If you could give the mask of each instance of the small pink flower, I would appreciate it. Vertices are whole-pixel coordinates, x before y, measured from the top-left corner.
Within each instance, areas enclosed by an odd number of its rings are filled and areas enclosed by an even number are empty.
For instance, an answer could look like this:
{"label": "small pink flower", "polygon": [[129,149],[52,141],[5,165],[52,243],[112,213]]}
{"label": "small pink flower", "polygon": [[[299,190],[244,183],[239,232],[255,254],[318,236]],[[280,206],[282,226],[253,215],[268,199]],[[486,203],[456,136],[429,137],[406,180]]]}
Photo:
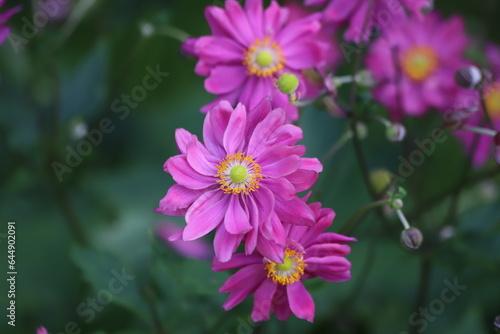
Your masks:
{"label": "small pink flower", "polygon": [[256,253],[248,255],[244,254],[235,254],[231,260],[224,263],[214,260],[211,268],[215,271],[220,271],[241,268],[225,282],[219,291],[230,294],[223,306],[226,311],[241,303],[250,293],[254,293],[254,303],[251,316],[254,322],[269,320],[271,312],[275,313],[279,320],[286,320],[292,312],[299,318],[313,322],[315,307],[313,299],[303,285],[302,280],[318,277],[328,282],[340,282],[349,280],[351,276],[350,272],[351,264],[345,257],[350,251],[350,247],[343,244],[357,240],[335,233],[323,233],[331,224],[335,215],[332,209],[321,208],[320,203],[314,203],[309,205],[315,214],[316,224],[311,226],[286,225],[287,243],[285,250],[285,257],[283,263],[277,263]]}
{"label": "small pink flower", "polygon": [[173,237],[174,239],[178,239],[182,233],[182,228],[172,222],[165,222],[158,225],[156,229],[156,234],[164,240],[166,244],[182,256],[195,259],[202,261],[210,261],[213,257],[213,250],[209,244],[204,240],[198,240],[188,241],[178,240],[170,241],[169,238]]}
{"label": "small pink flower", "polygon": [[268,258],[279,261],[284,257],[282,246],[286,240],[282,221],[286,223],[314,224],[314,216],[310,208],[295,194],[309,189],[315,182],[323,165],[316,159],[301,158],[306,148],[294,144],[303,138],[301,129],[285,122],[285,111],[280,108],[272,110],[270,99],[266,98],[249,114],[241,103],[233,110],[228,101],[222,101],[209,111],[205,119],[203,131],[204,144],[183,128],[176,131],[176,140],[180,154],[168,159],[164,166],[165,171],[171,174],[176,184],[170,188],[156,211],[168,215],[185,217],[187,225],[183,230],[182,239],[186,241],[197,239],[216,229],[214,243],[215,253],[220,261],[228,261],[245,237],[245,250],[249,255],[255,248]]}
{"label": "small pink flower", "polygon": [[[10,27],[6,25],[7,20],[13,15],[21,10],[21,6],[17,6],[17,7],[12,8],[4,12],[0,12],[0,44],[2,44],[8,36],[10,32]],[[0,9],[6,2],[6,0],[0,0]]]}
{"label": "small pink flower", "polygon": [[297,108],[289,103],[289,97],[276,88],[275,80],[282,73],[290,73],[299,77],[300,83],[298,92],[300,96],[306,96],[303,70],[319,66],[326,61],[327,44],[315,38],[321,28],[320,20],[321,14],[316,14],[298,19],[291,20],[288,8],[279,6],[277,2],[273,0],[268,8],[264,10],[262,0],[247,0],[244,10],[236,0],[227,0],[224,8],[209,5],[206,9],[205,14],[213,35],[188,39],[183,45],[183,50],[199,59],[195,71],[198,75],[207,76],[204,87],[208,92],[218,95],[215,101],[201,108],[205,112],[222,100],[228,100],[232,106],[242,103],[251,110],[266,96],[271,96],[275,107],[285,107],[288,120],[296,120],[298,116]]}
{"label": "small pink flower", "polygon": [[47,330],[43,327],[39,327],[38,329],[37,327],[37,334],[48,334]]}
{"label": "small pink flower", "polygon": [[468,43],[462,19],[457,17],[444,21],[436,14],[431,14],[422,20],[414,19],[409,20],[394,28],[386,30],[372,45],[366,59],[366,65],[378,82],[374,92],[375,98],[383,104],[388,107],[395,119],[400,119],[404,114],[416,116],[424,114],[429,108],[436,108],[443,111],[452,108],[458,95],[461,90],[455,82],[454,77],[456,71],[466,64],[463,55]]}
{"label": "small pink flower", "polygon": [[360,42],[368,40],[371,31],[374,27],[382,31],[392,25],[407,19],[406,11],[418,17],[423,9],[431,6],[434,0],[402,0],[398,1],[390,0],[305,0],[305,5],[316,6],[326,6],[324,13],[325,20],[329,21],[338,25],[347,24],[348,27],[343,37],[348,41]]}

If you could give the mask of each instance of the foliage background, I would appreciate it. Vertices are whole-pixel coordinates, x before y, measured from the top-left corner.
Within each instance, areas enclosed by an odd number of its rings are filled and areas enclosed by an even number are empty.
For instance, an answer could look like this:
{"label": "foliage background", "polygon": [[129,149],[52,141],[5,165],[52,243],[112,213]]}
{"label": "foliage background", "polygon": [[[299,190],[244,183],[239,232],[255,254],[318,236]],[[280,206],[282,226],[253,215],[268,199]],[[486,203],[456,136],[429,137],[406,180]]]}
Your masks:
{"label": "foliage background", "polygon": [[[411,253],[399,244],[400,223],[390,216],[384,225],[376,214],[371,214],[353,234],[358,240],[351,253],[353,279],[347,283],[326,284],[313,280],[306,283],[316,302],[316,317],[314,325],[292,317],[287,323],[273,319],[262,325],[249,321],[252,298],[227,313],[220,307],[227,296],[216,291],[230,273],[211,273],[209,263],[182,258],[154,237],[154,226],[168,218],[152,212],[173,181],[161,168],[165,160],[176,153],[173,130],[181,127],[200,135],[203,117],[197,110],[212,98],[203,90],[203,79],[193,73],[194,61],[181,57],[178,40],[159,33],[144,38],[139,29],[144,22],[152,22],[158,30],[173,26],[196,36],[209,33],[202,11],[211,1],[154,1],[79,1],[74,3],[82,18],[51,22],[26,41],[24,48],[16,52],[8,40],[0,48],[0,237],[5,237],[7,221],[15,221],[17,242],[16,328],[6,326],[6,239],[1,238],[0,293],[0,333],[35,333],[35,328],[43,324],[51,333],[79,333],[66,325],[71,322],[84,333],[304,333],[399,333],[423,328],[409,325],[409,315],[440,297],[446,281],[456,279],[468,288],[424,329],[424,333],[493,333],[493,318],[500,314],[500,212],[498,167],[493,163],[462,178],[467,161],[458,142],[450,135],[404,184],[409,193],[405,208],[413,225],[423,230],[426,240],[422,249]],[[350,142],[328,161],[312,196],[338,213],[331,230],[337,232],[355,211],[370,201]],[[368,122],[369,138],[362,143],[370,169],[384,168],[397,173],[399,155],[405,157],[416,148],[413,139],[425,139],[441,123],[438,115],[406,121],[410,137],[403,143],[388,143],[379,124]],[[436,7],[446,16],[456,13],[465,16],[469,33],[475,35],[473,46],[488,40],[500,42],[498,18],[500,2],[491,0],[466,1],[436,0]],[[347,120],[330,117],[318,104],[305,108],[298,123],[303,129],[309,156],[322,157],[347,128]],[[92,131],[106,116],[116,127],[59,183],[51,166],[52,161],[64,162],[67,144],[74,149],[79,142],[70,136],[76,123],[84,121]],[[158,67],[170,75],[122,120],[111,109],[111,103],[142,83],[147,67]],[[107,287],[113,271],[124,269],[136,278],[91,320],[77,313],[78,306]],[[21,36],[25,18],[32,22],[33,9],[31,1],[8,1],[7,8],[21,3],[24,9],[10,20],[14,33]],[[360,98],[363,111],[377,109],[366,92]],[[439,239],[443,226],[454,226],[454,237],[444,240]],[[338,73],[352,73],[352,64],[346,64]],[[472,48],[470,53],[478,60],[482,55]],[[472,178],[484,180],[480,182],[463,182]]]}

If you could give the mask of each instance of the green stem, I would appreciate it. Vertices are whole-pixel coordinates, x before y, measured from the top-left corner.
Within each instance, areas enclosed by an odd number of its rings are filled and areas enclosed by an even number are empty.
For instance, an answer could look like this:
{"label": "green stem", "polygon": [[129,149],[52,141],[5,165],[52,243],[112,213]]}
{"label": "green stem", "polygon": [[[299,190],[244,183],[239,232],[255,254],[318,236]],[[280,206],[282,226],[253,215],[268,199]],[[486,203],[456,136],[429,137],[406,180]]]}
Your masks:
{"label": "green stem", "polygon": [[354,213],[350,218],[338,232],[340,234],[352,234],[362,220],[358,219],[367,214],[371,210],[388,204],[392,201],[388,199],[389,200],[381,200],[370,203],[364,206]]}

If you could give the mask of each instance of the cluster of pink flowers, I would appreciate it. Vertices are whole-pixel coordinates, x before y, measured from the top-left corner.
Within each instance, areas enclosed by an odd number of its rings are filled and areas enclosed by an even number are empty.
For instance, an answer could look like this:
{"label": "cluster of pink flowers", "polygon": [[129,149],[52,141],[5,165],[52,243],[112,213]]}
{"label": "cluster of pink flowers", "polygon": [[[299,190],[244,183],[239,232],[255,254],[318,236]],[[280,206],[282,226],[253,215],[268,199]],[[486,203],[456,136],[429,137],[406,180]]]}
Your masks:
{"label": "cluster of pink flowers", "polygon": [[[339,49],[322,25],[323,16],[294,5],[283,7],[273,0],[268,8],[263,8],[262,0],[247,0],[243,8],[236,0],[227,0],[224,8],[208,5],[205,13],[212,35],[187,39],[182,47],[185,52],[197,58],[196,73],[206,77],[205,87],[208,92],[219,95],[216,100],[202,108],[206,115],[203,127],[203,140],[183,129],[178,129],[175,134],[179,154],[168,159],[164,165],[165,171],[171,175],[175,183],[160,202],[157,212],[170,216],[185,217],[186,225],[183,229],[169,236],[168,241],[177,243],[176,250],[187,255],[186,250],[179,248],[178,242],[193,242],[215,230],[213,244],[215,256],[212,268],[216,271],[242,268],[221,287],[220,291],[231,293],[223,308],[229,309],[243,301],[249,294],[254,293],[255,302],[252,317],[254,321],[268,320],[272,311],[281,320],[288,318],[292,311],[299,318],[314,321],[314,303],[301,280],[317,277],[333,283],[350,280],[350,263],[345,257],[350,251],[348,244],[356,239],[324,231],[333,223],[334,210],[321,208],[321,203],[309,203],[297,194],[310,190],[323,168],[318,159],[304,157],[305,147],[296,143],[303,138],[302,130],[289,122],[298,119],[298,108],[293,102],[297,98],[316,98],[322,89],[324,81],[313,78],[330,72],[339,60]],[[288,92],[283,90],[279,79],[286,74],[299,84]],[[244,252],[235,254],[240,249]]]}
{"label": "cluster of pink flowers", "polygon": [[[360,80],[357,72],[349,79],[336,79],[333,72],[341,61],[340,47],[333,34],[345,27],[344,40],[368,43],[374,29],[378,33],[368,49],[365,63],[374,99],[386,107],[392,121],[402,122],[405,116],[420,116],[433,110],[445,112],[456,107],[467,90],[456,83],[455,75],[458,70],[472,63],[464,57],[468,42],[461,17],[445,19],[432,10],[432,0],[305,0],[306,8],[296,4],[281,6],[274,0],[265,9],[262,0],[246,0],[243,6],[237,0],[226,0],[224,7],[208,6],[204,12],[212,35],[186,39],[182,46],[183,51],[197,59],[195,72],[205,78],[205,89],[216,96],[215,100],[200,109],[205,115],[202,139],[184,129],[178,129],[175,134],[179,154],[168,159],[163,168],[175,181],[155,211],[170,216],[184,217],[186,224],[181,230],[166,233],[162,228],[161,236],[175,243],[175,250],[190,257],[200,258],[200,253],[192,254],[180,243],[193,242],[214,231],[213,246],[215,257],[211,268],[215,271],[239,269],[219,290],[230,294],[223,307],[227,310],[242,302],[249,294],[254,294],[253,321],[268,320],[272,311],[282,321],[292,314],[313,322],[314,302],[302,283],[306,279],[317,277],[330,282],[350,280],[350,263],[345,257],[350,251],[348,244],[355,239],[326,231],[335,216],[333,210],[322,208],[320,203],[309,203],[299,195],[311,189],[323,167],[317,159],[305,157],[305,147],[297,144],[302,138],[302,129],[291,123],[299,118],[297,100],[313,100],[328,94],[335,99],[336,88],[343,83]],[[485,104],[493,124],[500,125],[500,50],[491,47],[488,52],[494,79],[483,91],[487,93]],[[400,139],[405,133],[403,126],[385,119],[391,130],[400,129],[396,137]],[[323,7],[321,12],[310,12],[311,7]]]}

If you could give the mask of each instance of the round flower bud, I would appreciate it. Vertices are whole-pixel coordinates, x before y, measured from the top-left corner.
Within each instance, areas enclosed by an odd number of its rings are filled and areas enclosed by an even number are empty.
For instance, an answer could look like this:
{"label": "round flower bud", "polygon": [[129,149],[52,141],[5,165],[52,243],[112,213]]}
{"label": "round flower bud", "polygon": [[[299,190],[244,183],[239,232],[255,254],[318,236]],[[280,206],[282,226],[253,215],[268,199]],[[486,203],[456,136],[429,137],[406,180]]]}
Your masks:
{"label": "round flower bud", "polygon": [[403,230],[400,238],[401,242],[406,248],[414,250],[419,248],[421,245],[423,241],[423,236],[419,229],[418,229],[414,227],[410,227],[410,228]]}
{"label": "round flower bud", "polygon": [[406,129],[402,124],[398,123],[392,123],[391,125],[386,128],[386,136],[388,140],[396,142],[402,141],[405,138],[406,134]]}
{"label": "round flower bud", "polygon": [[494,319],[494,326],[499,329],[500,329],[500,315],[498,316]]}
{"label": "round flower bud", "polygon": [[297,89],[299,85],[299,81],[298,77],[293,74],[289,73],[284,73],[286,74],[281,75],[279,79],[278,80],[278,87],[281,92],[285,94],[289,95],[295,92]]}
{"label": "round flower bud", "polygon": [[357,122],[356,125],[356,131],[358,135],[358,138],[361,140],[365,139],[368,135],[368,130],[365,124],[361,122]]}
{"label": "round flower bud", "polygon": [[482,71],[477,67],[472,65],[470,66],[464,67],[458,70],[455,74],[454,78],[456,83],[460,86],[464,88],[471,89],[477,89],[483,81],[483,76]]}
{"label": "round flower bud", "polygon": [[398,199],[393,199],[390,203],[391,208],[395,210],[401,210],[403,207],[403,201],[401,199],[397,198]]}
{"label": "round flower bud", "polygon": [[379,170],[375,170],[370,173],[370,180],[373,188],[377,194],[387,189],[391,182],[391,173],[386,170],[382,169],[377,169]]}
{"label": "round flower bud", "polygon": [[368,88],[372,88],[376,83],[375,79],[371,71],[367,70],[362,70],[355,75],[355,79],[358,84],[363,87]]}

